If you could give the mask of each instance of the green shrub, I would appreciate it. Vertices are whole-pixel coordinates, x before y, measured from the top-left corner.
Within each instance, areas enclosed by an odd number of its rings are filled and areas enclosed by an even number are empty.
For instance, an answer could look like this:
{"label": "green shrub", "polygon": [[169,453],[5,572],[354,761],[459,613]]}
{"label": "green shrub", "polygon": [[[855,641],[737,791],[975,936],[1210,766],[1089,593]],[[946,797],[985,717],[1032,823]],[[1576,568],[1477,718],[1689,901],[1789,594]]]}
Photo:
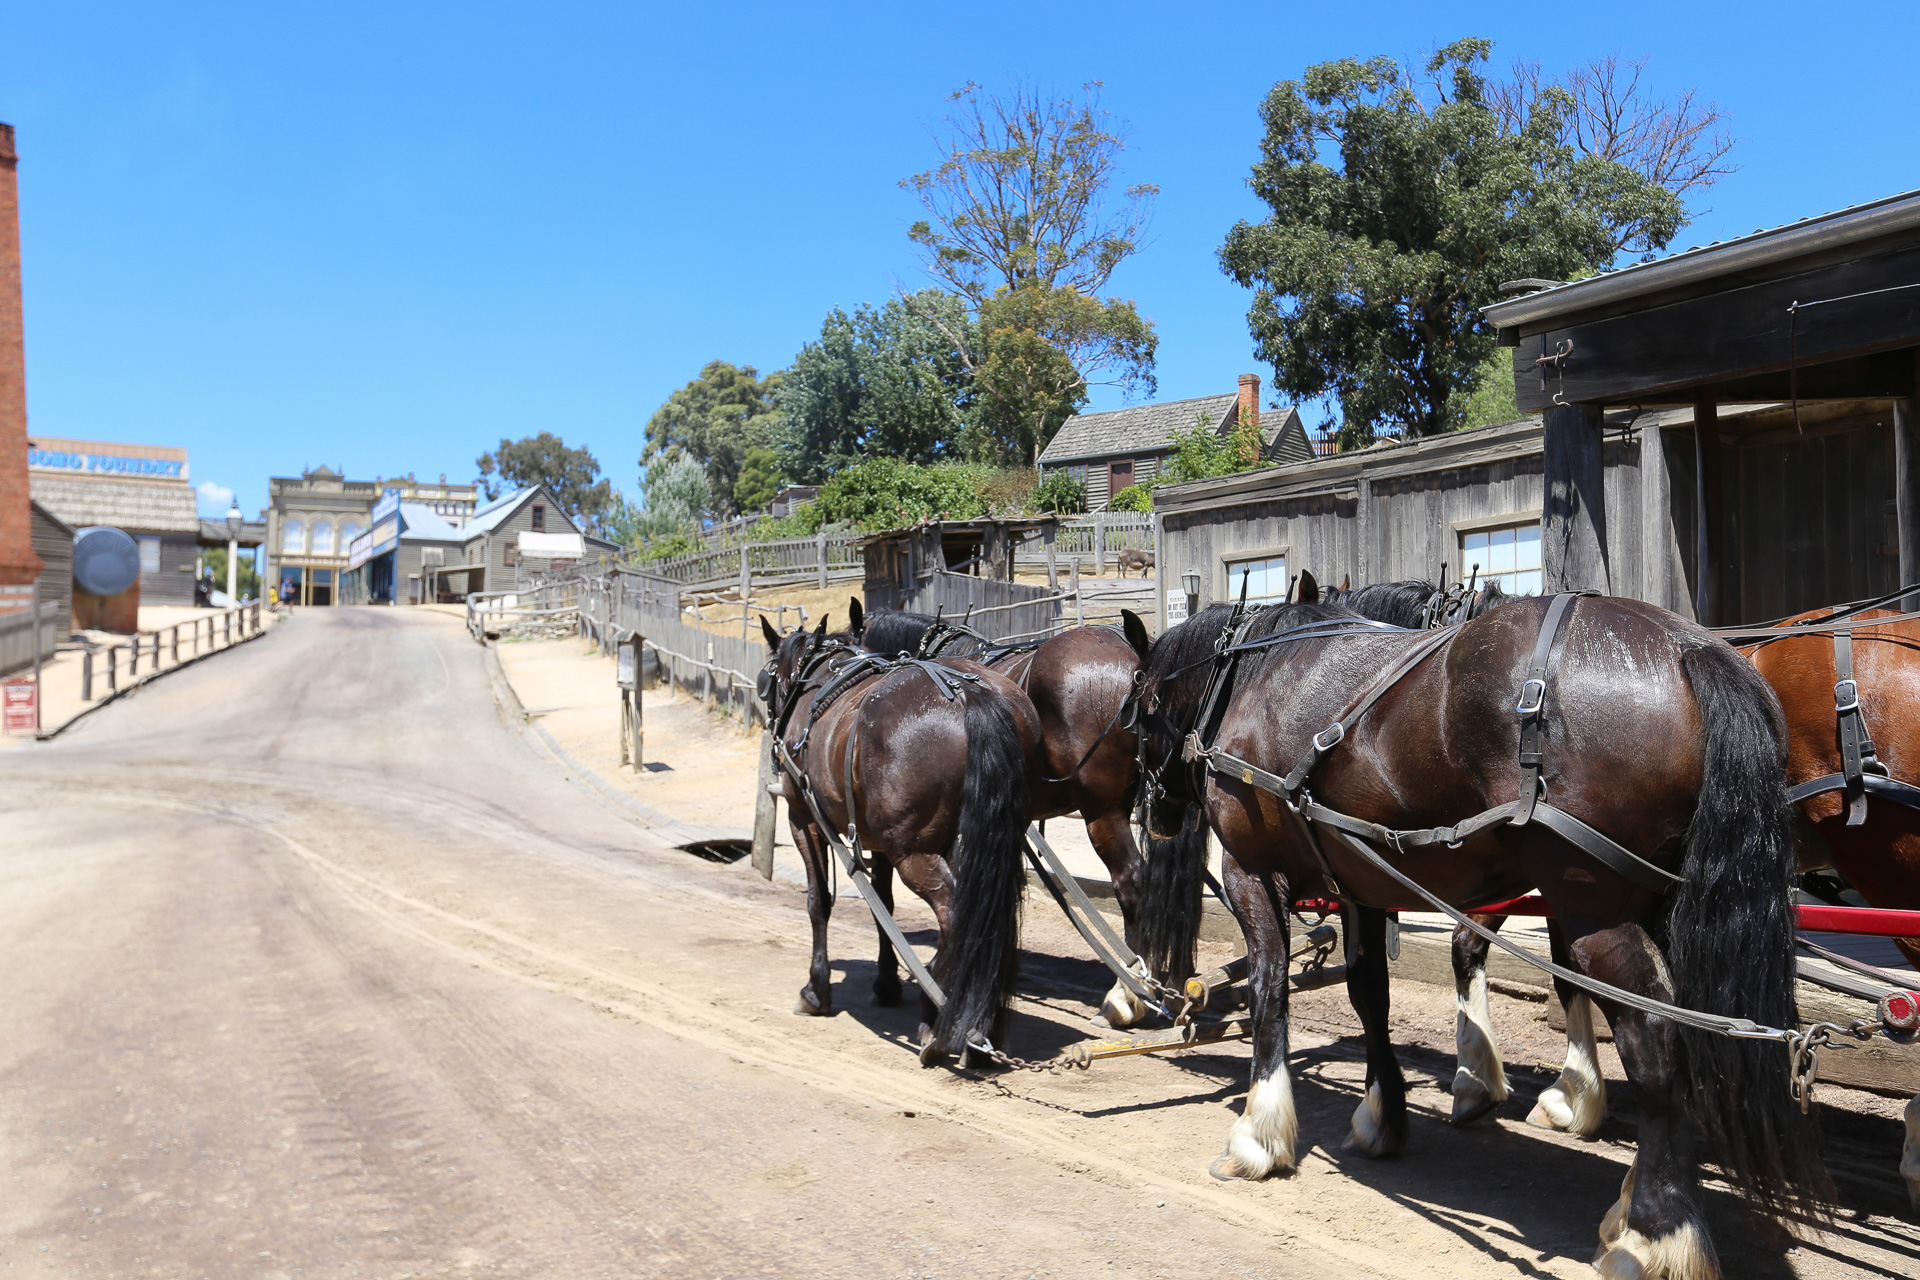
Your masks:
{"label": "green shrub", "polygon": [[1033,490],[1031,500],[1034,510],[1066,514],[1079,513],[1085,511],[1085,486],[1063,470],[1055,470]]}
{"label": "green shrub", "polygon": [[1147,483],[1139,483],[1123,488],[1111,498],[1108,510],[1122,512],[1151,513],[1152,509],[1151,485]]}
{"label": "green shrub", "polygon": [[642,538],[633,549],[632,559],[639,562],[655,561],[707,549],[705,543],[694,537],[684,533]]}

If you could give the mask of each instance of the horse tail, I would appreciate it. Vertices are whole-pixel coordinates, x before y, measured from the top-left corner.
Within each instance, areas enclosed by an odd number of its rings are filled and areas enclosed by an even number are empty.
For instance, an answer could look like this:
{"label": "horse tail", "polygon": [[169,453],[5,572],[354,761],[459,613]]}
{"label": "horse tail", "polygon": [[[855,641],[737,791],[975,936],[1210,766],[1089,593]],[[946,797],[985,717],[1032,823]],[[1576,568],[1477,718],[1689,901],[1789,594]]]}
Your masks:
{"label": "horse tail", "polygon": [[1017,977],[1020,914],[1025,881],[1023,855],[1029,800],[1026,754],[1013,709],[1005,695],[989,686],[974,686],[964,693],[967,758],[957,840],[951,858],[954,886],[950,902],[948,926],[936,959],[936,975],[946,999],[936,1024],[934,1044],[958,1052],[970,1035],[994,1036]]}
{"label": "horse tail", "polygon": [[1181,831],[1171,838],[1161,838],[1144,829],[1147,846],[1136,929],[1141,945],[1141,956],[1151,972],[1168,982],[1178,982],[1194,972],[1210,828],[1199,805],[1188,808]]}
{"label": "horse tail", "polygon": [[[1795,921],[1790,892],[1796,865],[1791,813],[1784,786],[1785,727],[1778,701],[1756,670],[1729,647],[1713,644],[1687,650],[1681,660],[1698,708],[1705,739],[1705,769],[1697,805],[1686,836],[1682,883],[1673,892],[1667,923],[1669,961],[1680,1006],[1780,1028],[1797,1028]],[[1817,1128],[1790,1095],[1789,1055],[1779,1043],[1727,1037],[1681,1026],[1681,1054],[1689,1108],[1713,1158],[1756,1207],[1775,1218],[1819,1213],[1834,1193],[1819,1150]]]}

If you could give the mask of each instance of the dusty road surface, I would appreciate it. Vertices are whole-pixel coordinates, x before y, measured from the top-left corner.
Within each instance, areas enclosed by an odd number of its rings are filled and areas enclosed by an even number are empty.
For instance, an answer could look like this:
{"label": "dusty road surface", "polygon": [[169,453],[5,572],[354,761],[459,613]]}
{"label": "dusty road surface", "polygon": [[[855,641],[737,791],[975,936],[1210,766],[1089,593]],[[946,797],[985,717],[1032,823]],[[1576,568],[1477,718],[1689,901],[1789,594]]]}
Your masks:
{"label": "dusty road surface", "polygon": [[[1244,1089],[1244,1048],[1102,1064],[1089,1073],[986,1075],[921,1070],[904,1046],[914,1015],[867,1005],[873,926],[844,898],[834,933],[839,1016],[804,1020],[789,1013],[804,975],[806,927],[797,892],[667,848],[498,716],[484,656],[453,618],[418,610],[308,610],[263,641],[154,685],[46,747],[0,753],[0,965],[6,1000],[0,1064],[0,1265],[7,1277],[822,1276],[1580,1276],[1631,1151],[1630,1098],[1614,1084],[1615,1117],[1597,1142],[1546,1135],[1521,1124],[1560,1049],[1531,1005],[1501,1000],[1496,1013],[1519,1093],[1495,1122],[1464,1133],[1444,1126],[1451,998],[1411,984],[1395,992],[1416,1117],[1408,1156],[1374,1163],[1340,1150],[1363,1072],[1352,1019],[1337,991],[1299,999],[1296,1075],[1302,1118],[1300,1173],[1258,1186],[1206,1178]],[[1829,1145],[1851,1208],[1829,1235],[1792,1247],[1763,1241],[1718,1192],[1709,1208],[1730,1276],[1910,1275],[1919,1251],[1898,1180],[1895,1104],[1840,1094]],[[1104,980],[1063,925],[1037,903],[1009,1048],[1037,1059],[1080,1037]]]}

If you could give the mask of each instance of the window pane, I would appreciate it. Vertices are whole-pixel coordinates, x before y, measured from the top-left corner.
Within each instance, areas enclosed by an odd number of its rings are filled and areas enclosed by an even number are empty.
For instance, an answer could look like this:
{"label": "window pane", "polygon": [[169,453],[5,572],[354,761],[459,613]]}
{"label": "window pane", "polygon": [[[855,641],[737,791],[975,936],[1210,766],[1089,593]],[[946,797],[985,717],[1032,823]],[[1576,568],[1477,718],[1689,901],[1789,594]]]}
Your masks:
{"label": "window pane", "polygon": [[298,520],[290,520],[283,526],[282,549],[284,553],[298,554],[305,552],[305,524]]}
{"label": "window pane", "polygon": [[1462,547],[1464,552],[1468,555],[1470,564],[1476,557],[1483,567],[1486,563],[1485,555],[1488,535],[1484,532],[1474,532],[1463,535]]}
{"label": "window pane", "polygon": [[1490,574],[1504,574],[1512,572],[1515,568],[1514,556],[1515,550],[1514,531],[1510,529],[1490,530],[1488,554],[1488,561],[1485,567]]}
{"label": "window pane", "polygon": [[1511,594],[1532,595],[1539,595],[1542,589],[1542,572],[1536,569],[1512,575],[1513,585],[1504,589],[1509,590]]}
{"label": "window pane", "polygon": [[142,573],[156,573],[160,571],[161,540],[156,537],[140,537],[138,541],[139,559]]}
{"label": "window pane", "polygon": [[330,524],[322,523],[316,523],[312,528],[312,535],[311,542],[313,554],[320,555],[332,554],[333,548],[333,528]]}
{"label": "window pane", "polygon": [[1531,524],[1517,529],[1515,568],[1519,570],[1539,569],[1542,565],[1540,549],[1540,528],[1538,524]]}

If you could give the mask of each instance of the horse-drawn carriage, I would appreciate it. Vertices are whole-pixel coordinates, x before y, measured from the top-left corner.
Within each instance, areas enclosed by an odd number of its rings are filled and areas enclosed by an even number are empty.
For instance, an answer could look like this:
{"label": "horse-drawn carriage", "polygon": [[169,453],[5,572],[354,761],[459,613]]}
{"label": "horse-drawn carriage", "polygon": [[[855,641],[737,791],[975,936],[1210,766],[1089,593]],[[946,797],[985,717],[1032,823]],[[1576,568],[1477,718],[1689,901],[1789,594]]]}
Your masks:
{"label": "horse-drawn carriage", "polygon": [[[815,946],[798,1014],[832,1012],[825,943],[835,861],[865,897],[881,929],[876,1000],[901,999],[896,957],[912,970],[922,996],[921,1061],[1027,1065],[1005,1052],[1002,1019],[1017,972],[1019,904],[1029,864],[1117,977],[1101,1014],[1114,1027],[1165,1018],[1167,1031],[1069,1051],[1066,1061],[1243,1036],[1252,1040],[1251,1091],[1212,1170],[1220,1178],[1261,1178],[1292,1167],[1297,1126],[1286,1060],[1290,959],[1306,950],[1325,961],[1330,930],[1293,940],[1294,909],[1309,899],[1340,915],[1345,965],[1318,965],[1319,982],[1342,976],[1366,1034],[1367,1076],[1348,1146],[1373,1156],[1394,1155],[1407,1143],[1406,1089],[1388,1031],[1388,937],[1398,910],[1439,911],[1455,920],[1460,1044],[1453,1120],[1467,1124],[1505,1101],[1506,1087],[1487,1012],[1486,948],[1501,944],[1551,975],[1568,1010],[1569,1065],[1535,1119],[1586,1130],[1605,1109],[1591,1042],[1591,1004],[1604,1009],[1642,1108],[1636,1160],[1600,1229],[1602,1274],[1692,1276],[1718,1273],[1698,1199],[1697,1145],[1763,1218],[1821,1222],[1833,1201],[1807,1105],[1821,1047],[1838,1039],[1914,1032],[1914,998],[1890,994],[1876,1020],[1802,1027],[1796,1008],[1795,887],[1811,829],[1824,836],[1835,866],[1871,897],[1920,891],[1920,793],[1906,784],[1905,677],[1888,655],[1912,647],[1915,617],[1862,608],[1725,638],[1639,601],[1573,594],[1520,599],[1406,583],[1327,595],[1305,574],[1288,604],[1212,606],[1152,642],[1138,619],[1005,646],[935,618],[854,610],[846,632],[765,632],[771,655],[761,681],[808,891]],[[1040,836],[1036,822],[1078,811],[1115,885],[1125,937],[1114,934]],[[1210,885],[1241,925],[1248,956],[1228,970],[1193,973],[1202,896]],[[934,910],[940,943],[930,966],[918,960],[892,920],[894,872]],[[1500,938],[1497,911],[1553,914],[1551,961]],[[1220,1017],[1222,988],[1240,983],[1245,1015]],[[1207,870],[1209,835],[1222,850],[1220,883]]]}

